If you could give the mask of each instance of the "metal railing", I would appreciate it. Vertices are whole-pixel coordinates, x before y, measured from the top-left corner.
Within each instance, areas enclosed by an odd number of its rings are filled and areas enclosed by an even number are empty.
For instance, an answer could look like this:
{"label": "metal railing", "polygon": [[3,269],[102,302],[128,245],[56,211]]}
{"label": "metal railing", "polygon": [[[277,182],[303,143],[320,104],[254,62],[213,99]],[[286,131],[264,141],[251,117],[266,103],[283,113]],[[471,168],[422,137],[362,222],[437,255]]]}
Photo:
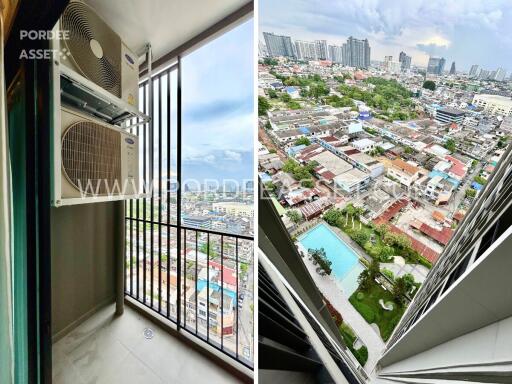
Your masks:
{"label": "metal railing", "polygon": [[181,120],[179,63],[153,76],[150,87],[148,80],[140,85],[139,108],[152,117],[151,123],[136,125],[129,130],[139,137],[139,145],[141,150],[140,171],[145,197],[126,202],[126,239],[125,294],[176,324],[179,331],[185,331],[196,336],[249,368],[253,368],[253,237],[220,232],[205,228],[195,228],[183,225],[181,210],[182,192],[180,188],[173,189],[168,175],[177,174],[177,184],[181,183]]}

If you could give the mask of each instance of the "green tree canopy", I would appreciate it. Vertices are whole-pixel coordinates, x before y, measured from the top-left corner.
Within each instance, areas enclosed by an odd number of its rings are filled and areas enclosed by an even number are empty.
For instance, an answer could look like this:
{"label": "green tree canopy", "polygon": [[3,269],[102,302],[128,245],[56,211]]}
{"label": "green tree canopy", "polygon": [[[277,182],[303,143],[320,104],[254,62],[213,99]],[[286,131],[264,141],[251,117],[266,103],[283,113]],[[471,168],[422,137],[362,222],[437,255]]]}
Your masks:
{"label": "green tree canopy", "polygon": [[271,106],[267,99],[265,97],[261,96],[259,96],[258,99],[258,115],[261,116],[266,115],[267,111],[269,110]]}
{"label": "green tree canopy", "polygon": [[430,80],[426,80],[425,82],[424,80],[423,87],[424,89],[428,89],[434,91],[436,89],[436,85],[434,81]]}

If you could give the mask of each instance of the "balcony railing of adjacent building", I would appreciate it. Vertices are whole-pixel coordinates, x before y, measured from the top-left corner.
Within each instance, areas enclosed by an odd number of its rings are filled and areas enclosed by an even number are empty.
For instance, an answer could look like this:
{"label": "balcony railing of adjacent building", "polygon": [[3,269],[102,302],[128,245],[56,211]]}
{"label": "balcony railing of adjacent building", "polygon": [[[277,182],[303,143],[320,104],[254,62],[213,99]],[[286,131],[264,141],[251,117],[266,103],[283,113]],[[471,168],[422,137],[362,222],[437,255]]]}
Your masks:
{"label": "balcony railing of adjacent building", "polygon": [[[142,111],[152,116],[152,123],[132,127],[131,131],[138,135],[141,150],[140,171],[147,197],[126,202],[126,239],[125,294],[176,325],[178,330],[190,333],[249,368],[253,368],[253,240],[252,236],[219,232],[206,228],[194,228],[183,225],[181,211],[182,191],[174,186],[181,183],[180,106],[179,63],[152,77],[152,91],[147,80],[140,85],[139,104]],[[172,182],[167,175],[178,175]],[[153,185],[149,188],[149,180],[154,180]]]}

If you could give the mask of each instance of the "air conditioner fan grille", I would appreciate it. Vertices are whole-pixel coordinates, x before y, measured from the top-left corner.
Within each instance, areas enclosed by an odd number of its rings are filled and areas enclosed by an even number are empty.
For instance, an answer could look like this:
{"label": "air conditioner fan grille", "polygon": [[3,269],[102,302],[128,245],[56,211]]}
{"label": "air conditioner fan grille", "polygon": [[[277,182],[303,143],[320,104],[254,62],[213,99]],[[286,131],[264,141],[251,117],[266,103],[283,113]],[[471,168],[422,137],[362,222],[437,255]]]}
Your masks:
{"label": "air conditioner fan grille", "polygon": [[119,194],[123,187],[121,177],[121,133],[90,121],[80,121],[69,126],[62,138],[62,166],[66,177],[72,185],[80,191],[89,195],[98,195]]}
{"label": "air conditioner fan grille", "polygon": [[69,32],[69,38],[62,40],[70,53],[70,57],[63,55],[63,60],[72,60],[85,77],[118,97],[121,97],[121,41],[119,37],[89,6],[78,1],[71,1],[61,16],[61,29]]}

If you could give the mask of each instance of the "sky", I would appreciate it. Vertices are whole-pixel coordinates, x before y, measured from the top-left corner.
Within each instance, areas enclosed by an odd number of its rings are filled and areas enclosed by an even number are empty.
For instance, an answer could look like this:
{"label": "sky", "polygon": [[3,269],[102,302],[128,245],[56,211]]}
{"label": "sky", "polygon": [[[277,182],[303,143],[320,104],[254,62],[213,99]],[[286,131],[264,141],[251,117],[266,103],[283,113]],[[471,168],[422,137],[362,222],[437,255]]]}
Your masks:
{"label": "sky", "polygon": [[393,55],[393,60],[398,61],[398,53],[403,50],[412,57],[412,65],[426,66],[429,55],[446,57],[445,70],[449,69],[453,60],[458,70],[468,71],[472,64],[477,64],[486,69],[505,68],[509,74],[512,69],[512,0],[329,0],[281,0],[277,1],[259,0],[259,24],[260,40],[262,31],[288,35],[293,39],[304,40],[326,39],[329,44],[341,45],[351,35],[357,38],[368,38],[370,44],[372,60],[383,60],[385,55]]}
{"label": "sky", "polygon": [[182,172],[183,181],[190,179],[214,179],[220,181],[231,179],[241,181],[253,178],[253,137],[254,105],[253,88],[254,82],[253,21],[249,20],[183,58],[182,63]]}

